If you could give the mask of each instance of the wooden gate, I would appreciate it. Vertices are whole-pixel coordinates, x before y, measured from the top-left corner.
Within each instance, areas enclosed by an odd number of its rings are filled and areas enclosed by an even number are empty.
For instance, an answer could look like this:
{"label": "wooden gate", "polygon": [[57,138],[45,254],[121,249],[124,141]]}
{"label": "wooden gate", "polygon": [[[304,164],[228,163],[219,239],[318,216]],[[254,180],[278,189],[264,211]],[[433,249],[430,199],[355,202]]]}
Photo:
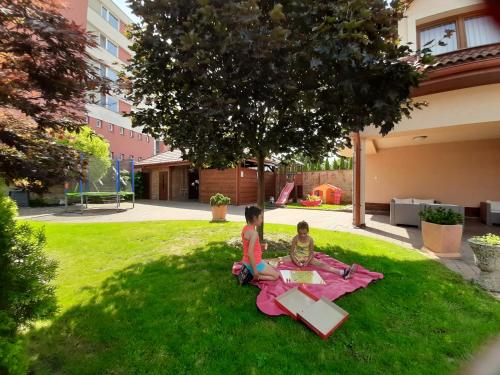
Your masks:
{"label": "wooden gate", "polygon": [[165,172],[160,172],[159,175],[159,199],[162,200],[168,200],[168,176],[169,172],[167,171]]}
{"label": "wooden gate", "polygon": [[176,167],[171,167],[171,200],[175,200],[179,201],[188,199],[188,166],[180,166]]}

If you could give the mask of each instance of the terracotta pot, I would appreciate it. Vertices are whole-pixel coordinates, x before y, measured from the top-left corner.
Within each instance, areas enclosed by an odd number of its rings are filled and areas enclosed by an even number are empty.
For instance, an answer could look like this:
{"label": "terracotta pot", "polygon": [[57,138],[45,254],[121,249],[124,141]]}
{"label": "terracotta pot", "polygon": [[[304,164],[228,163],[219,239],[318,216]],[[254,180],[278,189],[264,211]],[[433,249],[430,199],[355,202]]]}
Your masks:
{"label": "terracotta pot", "polygon": [[441,225],[422,221],[422,234],[424,246],[431,251],[445,255],[455,254],[460,255],[461,242],[463,229],[463,225],[459,224],[455,225]]}
{"label": "terracotta pot", "polygon": [[227,207],[227,205],[222,205],[220,206],[211,206],[212,212],[212,221],[226,221]]}

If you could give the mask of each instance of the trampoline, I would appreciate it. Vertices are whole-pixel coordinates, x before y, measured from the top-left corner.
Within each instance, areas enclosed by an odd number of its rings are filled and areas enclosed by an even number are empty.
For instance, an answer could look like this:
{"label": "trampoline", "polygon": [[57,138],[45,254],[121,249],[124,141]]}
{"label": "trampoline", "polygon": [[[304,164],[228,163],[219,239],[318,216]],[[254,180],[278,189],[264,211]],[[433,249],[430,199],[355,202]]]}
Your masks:
{"label": "trampoline", "polygon": [[71,205],[75,203],[80,205],[79,209],[82,214],[84,210],[89,209],[89,203],[112,204],[114,209],[119,210],[123,202],[131,202],[131,208],[135,208],[135,186],[134,182],[135,176],[134,163],[134,159],[118,160],[106,159],[91,157],[87,157],[82,153],[80,157],[79,178],[74,181],[67,182],[64,187],[65,205],[65,211],[68,212]]}

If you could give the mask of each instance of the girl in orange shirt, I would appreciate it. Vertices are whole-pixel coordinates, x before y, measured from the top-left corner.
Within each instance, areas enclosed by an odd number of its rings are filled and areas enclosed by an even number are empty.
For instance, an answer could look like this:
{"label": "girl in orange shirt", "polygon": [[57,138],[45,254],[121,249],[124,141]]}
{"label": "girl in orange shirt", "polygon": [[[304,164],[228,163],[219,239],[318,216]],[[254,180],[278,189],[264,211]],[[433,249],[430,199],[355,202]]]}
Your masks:
{"label": "girl in orange shirt", "polygon": [[262,249],[259,236],[257,231],[257,227],[262,224],[263,220],[262,210],[255,206],[245,207],[245,216],[247,224],[242,230],[241,234],[243,245],[243,257],[242,261],[244,265],[250,272],[253,276],[254,280],[266,281],[273,281],[279,278],[280,274],[277,270],[262,260]]}

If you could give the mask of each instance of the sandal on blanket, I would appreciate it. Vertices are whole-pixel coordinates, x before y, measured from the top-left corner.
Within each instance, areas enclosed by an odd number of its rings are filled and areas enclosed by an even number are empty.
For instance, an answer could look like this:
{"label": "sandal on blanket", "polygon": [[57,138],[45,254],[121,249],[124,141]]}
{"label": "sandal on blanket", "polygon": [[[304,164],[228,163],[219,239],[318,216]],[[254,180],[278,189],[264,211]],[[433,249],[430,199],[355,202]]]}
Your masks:
{"label": "sandal on blanket", "polygon": [[246,284],[250,282],[253,278],[253,276],[248,268],[244,265],[242,265],[239,273],[237,276],[238,282],[241,286]]}
{"label": "sandal on blanket", "polygon": [[351,278],[353,273],[355,273],[357,269],[358,265],[357,264],[353,264],[352,266],[347,268],[343,270],[343,273],[342,278],[346,280]]}

